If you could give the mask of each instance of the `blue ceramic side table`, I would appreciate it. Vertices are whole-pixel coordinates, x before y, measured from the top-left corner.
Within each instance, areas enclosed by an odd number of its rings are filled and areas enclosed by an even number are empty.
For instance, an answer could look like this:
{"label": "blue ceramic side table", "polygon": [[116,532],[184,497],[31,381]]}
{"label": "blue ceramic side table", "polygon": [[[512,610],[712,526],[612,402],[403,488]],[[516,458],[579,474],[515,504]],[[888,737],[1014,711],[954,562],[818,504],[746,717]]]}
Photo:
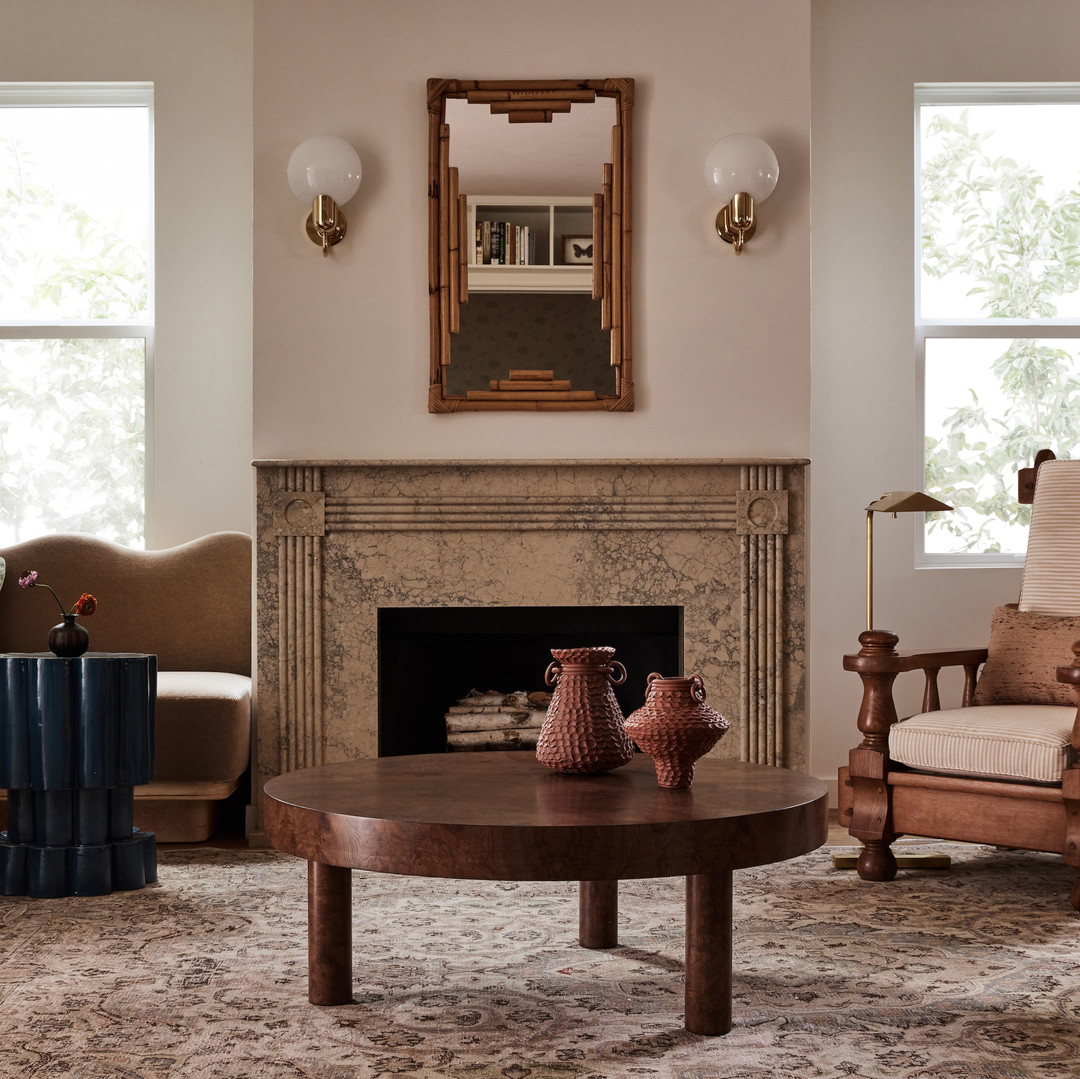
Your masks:
{"label": "blue ceramic side table", "polygon": [[73,659],[46,654],[0,654],[0,787],[8,787],[8,829],[0,835],[0,894],[40,897],[104,895],[113,891],[137,889],[156,880],[156,851],[153,833],[138,831],[133,824],[133,786],[151,781],[154,768],[157,659],[155,655],[91,653]]}

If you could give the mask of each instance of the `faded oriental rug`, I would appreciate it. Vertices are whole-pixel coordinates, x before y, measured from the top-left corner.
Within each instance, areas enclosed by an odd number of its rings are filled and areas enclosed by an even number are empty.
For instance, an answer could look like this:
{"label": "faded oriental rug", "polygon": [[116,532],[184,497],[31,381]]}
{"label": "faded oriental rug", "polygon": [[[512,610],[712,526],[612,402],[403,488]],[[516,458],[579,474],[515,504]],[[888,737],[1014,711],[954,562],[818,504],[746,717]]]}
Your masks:
{"label": "faded oriental rug", "polygon": [[857,1077],[868,1079],[1076,1079],[1080,1074],[1080,918],[1066,902],[1073,873],[1049,856],[927,845],[954,854],[952,870],[909,873],[891,884],[868,884],[832,867],[827,848],[788,863],[735,873],[735,1028],[725,1037],[692,1036],[682,1028],[683,889],[681,880],[627,881],[621,887],[621,947],[598,953],[576,947],[576,885],[423,880],[355,873],[355,1004],[315,1008],[306,1002],[306,869],[302,861],[269,851],[162,851],[159,883],[140,891],[96,898],[39,900],[0,896],[0,1076],[89,1079],[354,1079],[411,1075],[441,1079],[705,1079]]}

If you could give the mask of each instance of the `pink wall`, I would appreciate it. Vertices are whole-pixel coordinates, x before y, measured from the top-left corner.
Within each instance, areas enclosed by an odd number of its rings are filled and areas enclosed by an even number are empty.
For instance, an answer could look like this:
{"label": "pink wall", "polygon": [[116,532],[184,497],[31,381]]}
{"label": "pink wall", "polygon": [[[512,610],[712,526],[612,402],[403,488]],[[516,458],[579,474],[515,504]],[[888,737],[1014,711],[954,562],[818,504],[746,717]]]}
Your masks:
{"label": "pink wall", "polygon": [[[255,4],[255,224],[254,457],[261,458],[709,457],[806,455],[809,444],[809,7],[803,0],[683,0],[676,9],[645,0],[555,0],[540,6],[515,0],[357,2],[325,0],[316,7],[279,0]],[[426,398],[428,359],[425,81],[430,77],[634,77],[637,81],[635,145],[635,343],[638,409],[634,414],[428,414]],[[762,209],[758,235],[739,259],[712,231],[716,208],[702,182],[703,157],[719,137],[744,129],[769,139],[782,163],[780,185]],[[302,232],[303,211],[285,184],[285,164],[297,143],[322,132],[353,142],[364,161],[364,184],[348,208],[350,236],[325,260]],[[513,59],[499,58],[511,42]]]}

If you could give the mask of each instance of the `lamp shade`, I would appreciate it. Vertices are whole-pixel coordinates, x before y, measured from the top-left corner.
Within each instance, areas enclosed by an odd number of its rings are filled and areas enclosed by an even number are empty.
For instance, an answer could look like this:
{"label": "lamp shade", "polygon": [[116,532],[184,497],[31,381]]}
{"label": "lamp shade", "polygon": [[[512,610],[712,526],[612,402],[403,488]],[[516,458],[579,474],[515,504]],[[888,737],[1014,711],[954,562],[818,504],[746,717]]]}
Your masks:
{"label": "lamp shade", "polygon": [[344,204],[354,196],[361,182],[362,168],[359,156],[353,147],[344,140],[334,136],[323,135],[308,139],[297,146],[289,160],[287,171],[290,188],[299,200],[309,205],[317,195],[329,195],[337,203]]}
{"label": "lamp shade", "polygon": [[705,180],[710,191],[722,202],[728,202],[738,193],[745,192],[758,202],[765,200],[775,188],[779,174],[778,161],[770,146],[757,136],[746,134],[732,134],[722,139],[712,147],[705,160]]}
{"label": "lamp shade", "polygon": [[921,512],[950,511],[952,507],[922,492],[899,491],[901,492],[889,492],[874,501],[866,507],[867,511],[880,513]]}

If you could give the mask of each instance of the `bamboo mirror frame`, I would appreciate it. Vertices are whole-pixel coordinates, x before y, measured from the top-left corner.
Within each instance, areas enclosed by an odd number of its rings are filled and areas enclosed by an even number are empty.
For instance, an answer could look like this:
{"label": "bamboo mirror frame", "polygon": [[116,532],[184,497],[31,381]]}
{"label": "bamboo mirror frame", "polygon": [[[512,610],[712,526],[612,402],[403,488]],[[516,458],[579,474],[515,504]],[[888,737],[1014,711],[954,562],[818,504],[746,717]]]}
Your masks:
{"label": "bamboo mirror frame", "polygon": [[[429,128],[429,293],[431,352],[428,407],[430,413],[501,410],[556,411],[633,411],[634,405],[631,339],[631,125],[635,80],[621,79],[513,81],[429,79],[426,87]],[[447,102],[456,98],[515,123],[559,123],[559,115],[604,98],[614,101],[610,162],[599,161],[592,197],[592,244],[591,299],[596,302],[599,327],[610,341],[611,392],[571,391],[568,383],[553,379],[551,370],[510,371],[513,361],[506,363],[508,379],[521,379],[530,386],[499,384],[496,380],[464,391],[448,389],[454,342],[461,331],[462,305],[468,304],[471,248],[468,193],[460,190],[458,169],[452,163],[450,125],[447,120]]]}

